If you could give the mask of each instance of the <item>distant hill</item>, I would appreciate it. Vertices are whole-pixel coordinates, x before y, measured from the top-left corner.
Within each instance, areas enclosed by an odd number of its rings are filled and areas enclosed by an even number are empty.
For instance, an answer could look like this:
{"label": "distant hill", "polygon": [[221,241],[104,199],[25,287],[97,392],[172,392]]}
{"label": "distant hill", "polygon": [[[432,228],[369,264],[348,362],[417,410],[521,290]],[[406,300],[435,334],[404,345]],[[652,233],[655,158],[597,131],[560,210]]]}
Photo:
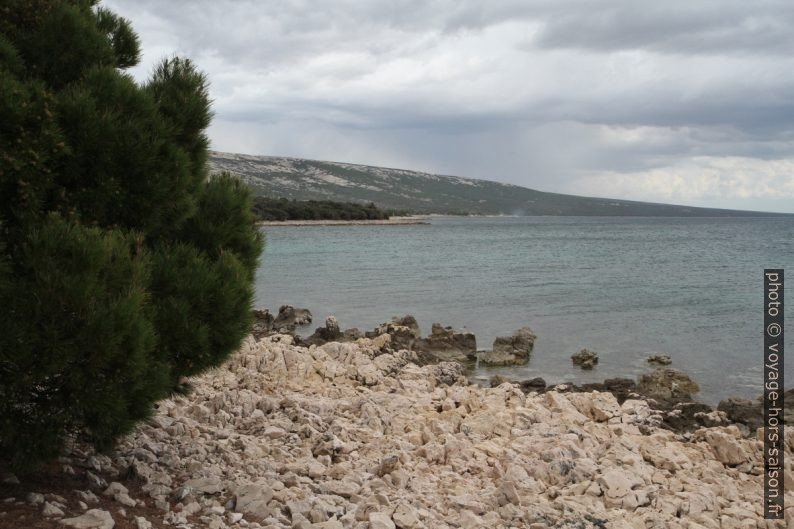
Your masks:
{"label": "distant hill", "polygon": [[504,183],[390,168],[282,157],[256,156],[216,152],[212,152],[210,161],[212,172],[228,171],[240,175],[256,194],[277,198],[283,197],[304,200],[328,200],[367,203],[372,202],[382,209],[408,210],[415,213],[600,216],[774,216],[783,214],[692,207],[550,193]]}

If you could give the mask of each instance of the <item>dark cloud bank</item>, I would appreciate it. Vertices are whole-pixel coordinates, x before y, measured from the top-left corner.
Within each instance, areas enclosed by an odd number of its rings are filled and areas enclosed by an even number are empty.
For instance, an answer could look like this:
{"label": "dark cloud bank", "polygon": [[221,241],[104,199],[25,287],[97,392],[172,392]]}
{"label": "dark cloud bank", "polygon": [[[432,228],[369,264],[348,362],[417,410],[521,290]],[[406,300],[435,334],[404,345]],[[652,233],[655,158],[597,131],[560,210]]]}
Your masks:
{"label": "dark cloud bank", "polygon": [[392,166],[505,181],[549,191],[714,206],[794,212],[794,11],[791,2],[686,1],[657,3],[618,1],[473,2],[468,0],[387,2],[340,0],[267,2],[221,0],[184,2],[113,0],[105,4],[133,21],[143,40],[144,62],[132,74],[144,80],[155,61],[173,52],[193,57],[210,76],[217,115],[210,132],[215,150],[292,156]]}

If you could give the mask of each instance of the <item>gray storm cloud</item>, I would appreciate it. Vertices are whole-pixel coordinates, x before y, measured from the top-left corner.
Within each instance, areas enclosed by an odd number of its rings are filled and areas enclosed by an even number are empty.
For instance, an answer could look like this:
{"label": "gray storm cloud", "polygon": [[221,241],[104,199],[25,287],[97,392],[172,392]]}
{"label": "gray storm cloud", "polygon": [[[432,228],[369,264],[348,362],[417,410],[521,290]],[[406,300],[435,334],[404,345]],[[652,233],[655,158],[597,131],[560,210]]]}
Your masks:
{"label": "gray storm cloud", "polygon": [[684,1],[655,4],[627,0],[510,2],[438,1],[383,2],[339,0],[277,2],[113,0],[104,3],[132,21],[142,40],[145,60],[132,73],[144,81],[156,60],[173,53],[192,57],[210,77],[216,117],[210,131],[213,148],[224,151],[293,156],[390,166],[504,181],[550,191],[745,209],[794,211],[794,32],[794,6],[787,2]]}

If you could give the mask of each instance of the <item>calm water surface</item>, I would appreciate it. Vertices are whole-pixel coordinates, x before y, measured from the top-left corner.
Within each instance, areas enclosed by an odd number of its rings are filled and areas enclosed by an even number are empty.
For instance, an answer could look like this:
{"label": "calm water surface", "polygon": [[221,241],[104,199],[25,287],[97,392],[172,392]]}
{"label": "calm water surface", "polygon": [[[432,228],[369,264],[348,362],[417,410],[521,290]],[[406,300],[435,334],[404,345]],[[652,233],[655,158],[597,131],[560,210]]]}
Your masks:
{"label": "calm water surface", "polygon": [[[528,324],[539,336],[528,366],[480,370],[476,375],[507,374],[517,379],[543,376],[548,382],[597,381],[616,376],[634,376],[647,370],[645,358],[649,351],[671,354],[674,367],[689,373],[701,386],[700,399],[713,403],[729,395],[757,396],[761,393],[762,359],[762,268],[788,268],[790,285],[794,283],[794,219],[738,219],[524,217],[516,218],[439,218],[424,226],[267,227],[267,242],[257,280],[257,306],[273,308],[286,303],[311,309],[319,326],[327,315],[334,314],[343,326],[368,330],[395,315],[414,314],[426,334],[434,321],[475,332],[480,349],[489,349],[494,338]],[[600,364],[590,373],[573,368],[569,356],[584,346],[600,353]],[[794,380],[794,360],[785,367],[788,380]],[[786,310],[787,323],[793,325],[790,301]]]}

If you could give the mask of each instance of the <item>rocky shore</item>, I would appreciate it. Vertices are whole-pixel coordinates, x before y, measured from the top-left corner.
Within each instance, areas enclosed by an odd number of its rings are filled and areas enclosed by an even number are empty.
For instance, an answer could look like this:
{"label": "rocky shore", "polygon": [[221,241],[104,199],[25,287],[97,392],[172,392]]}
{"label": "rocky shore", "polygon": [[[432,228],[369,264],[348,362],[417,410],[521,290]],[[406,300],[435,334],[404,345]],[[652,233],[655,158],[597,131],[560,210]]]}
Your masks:
{"label": "rocky shore", "polygon": [[[643,399],[660,418],[660,426],[679,433],[687,433],[699,428],[729,423],[737,425],[744,436],[752,436],[761,425],[763,412],[760,399],[752,400],[735,397],[722,400],[717,407],[697,401],[698,384],[684,373],[670,367],[672,360],[670,356],[662,353],[652,353],[647,356],[649,371],[637,379],[619,378],[608,379],[601,383],[575,384],[550,384],[541,378],[525,380],[514,380],[497,375],[490,378],[479,376],[474,378],[482,384],[483,379],[493,387],[506,382],[515,383],[525,391],[591,392],[592,391],[611,392],[621,405],[626,398]],[[510,335],[495,338],[490,350],[478,349],[476,336],[471,332],[433,323],[430,334],[422,338],[419,324],[413,316],[406,315],[381,324],[371,331],[363,332],[356,328],[342,330],[335,317],[331,316],[307,338],[293,337],[296,345],[320,345],[330,342],[353,342],[363,337],[375,338],[383,334],[389,334],[392,350],[406,349],[413,352],[419,365],[450,361],[460,362],[466,369],[465,374],[471,374],[474,366],[493,367],[527,364],[532,356],[536,335],[529,327],[522,327]],[[297,329],[312,323],[312,314],[307,310],[286,305],[279,308],[278,315],[274,316],[267,310],[255,311],[254,337],[259,338],[278,333],[294,334]],[[598,353],[585,348],[571,355],[572,365],[590,371],[599,361]],[[794,422],[794,389],[784,393],[787,406],[785,419],[787,424]]]}
{"label": "rocky shore", "polygon": [[[459,362],[423,364],[420,353],[396,347],[389,332],[372,337],[317,345],[297,345],[294,336],[281,334],[249,339],[225,365],[191,381],[192,393],[161,402],[156,416],[122,441],[111,455],[99,455],[77,448],[50,471],[55,483],[62,475],[70,480],[55,493],[44,483],[3,476],[0,527],[151,528],[386,529],[455,528],[749,528],[794,526],[794,507],[787,509],[785,523],[762,519],[761,441],[717,417],[717,425],[682,434],[661,427],[662,419],[645,400],[628,395],[621,401],[611,392],[545,388],[540,391],[507,381],[489,389],[469,383]],[[794,429],[786,428],[786,489],[794,490],[791,468]],[[794,494],[787,493],[787,505],[793,505]]]}

